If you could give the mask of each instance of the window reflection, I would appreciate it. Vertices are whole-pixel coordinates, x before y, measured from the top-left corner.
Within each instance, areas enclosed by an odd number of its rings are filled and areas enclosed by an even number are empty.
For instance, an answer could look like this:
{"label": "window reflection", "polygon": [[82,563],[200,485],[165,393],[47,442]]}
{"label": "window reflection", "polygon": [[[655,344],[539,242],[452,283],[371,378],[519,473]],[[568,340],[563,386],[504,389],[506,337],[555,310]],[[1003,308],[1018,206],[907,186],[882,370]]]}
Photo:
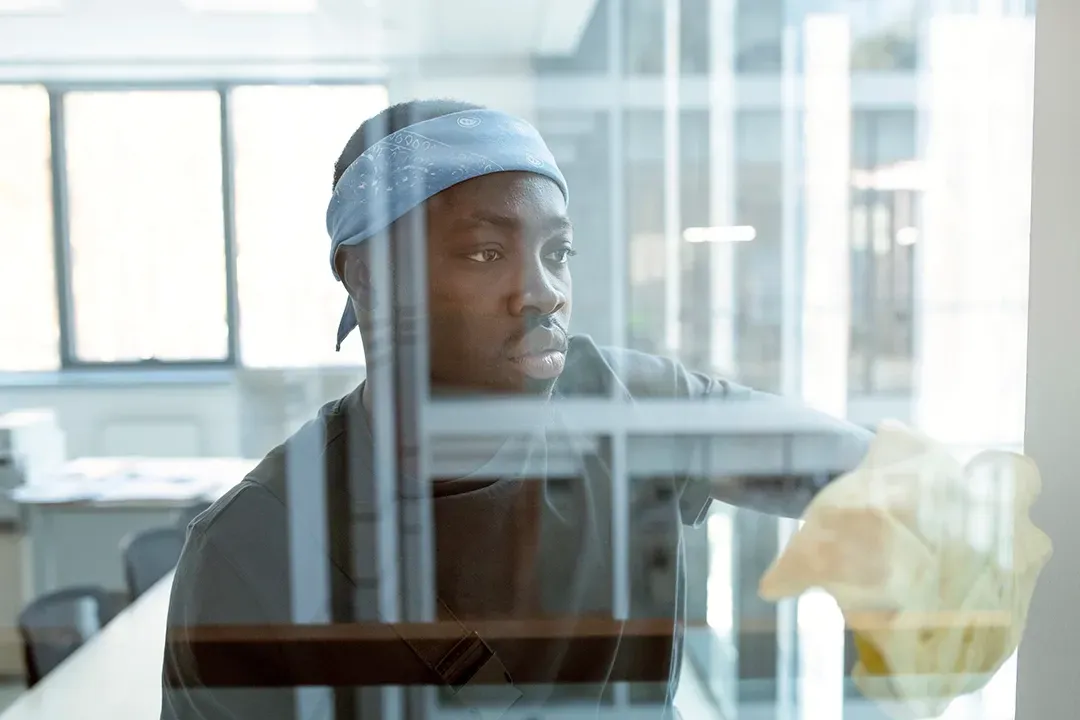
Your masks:
{"label": "window reflection", "polygon": [[918,59],[918,31],[922,7],[916,0],[850,0],[850,11],[853,31],[852,68],[856,71],[909,71],[915,69]]}
{"label": "window reflection", "polygon": [[851,244],[852,319],[849,370],[849,392],[853,395],[912,392],[914,378],[915,266],[921,232],[919,212],[922,190],[918,185],[915,157],[916,127],[914,113],[890,112],[859,112],[854,115]]}
{"label": "window reflection", "polygon": [[221,153],[220,100],[216,92],[133,91],[129,92],[78,92],[64,96],[70,230],[72,295],[79,299],[73,309],[76,356],[82,360],[97,362],[159,360],[221,360],[228,356]]}
{"label": "window reflection", "polygon": [[[236,340],[239,366],[260,372],[168,393],[134,381],[122,392],[68,395],[64,390],[5,394],[2,405],[39,403],[57,408],[74,458],[112,454],[251,457],[251,464],[229,476],[233,484],[268,450],[353,386],[363,363],[358,335],[338,355],[332,341],[345,293],[327,272],[325,214],[334,159],[357,124],[390,103],[417,95],[452,96],[518,112],[537,125],[569,183],[575,240],[573,332],[655,355],[675,355],[687,368],[807,402],[826,384],[830,411],[864,427],[897,416],[970,453],[984,446],[1018,446],[1022,439],[1030,116],[1031,18],[941,13],[915,0],[819,2],[679,0],[679,94],[664,94],[666,0],[599,0],[572,52],[556,57],[529,47],[493,58],[474,46],[462,57],[395,58],[370,85],[313,49],[311,63],[330,79],[297,82],[311,68],[260,66],[263,76],[155,90],[49,86],[67,124],[62,137],[50,138],[49,89],[0,86],[0,157],[0,254],[0,305],[20,311],[0,314],[0,370],[55,369],[61,362],[54,246],[52,183],[68,190],[71,208],[56,224],[69,228],[73,358],[122,368],[127,361],[226,361]],[[792,527],[763,512],[715,503],[703,529],[684,530],[688,635],[677,704],[688,719],[749,715],[830,718],[866,708],[845,675],[843,622],[830,598],[814,592],[781,608],[757,598],[756,582]],[[57,533],[55,576],[34,586],[34,596],[77,581],[104,585],[109,603],[126,596],[120,541],[146,531],[127,514],[86,502],[87,525]],[[638,609],[655,614],[672,603],[676,537],[655,530],[648,491],[656,473],[629,473],[630,582]],[[987,502],[947,521],[1008,556],[1010,533]],[[947,720],[1011,713],[1009,663],[986,692],[964,700]],[[138,522],[169,523],[171,542],[204,509],[160,499]],[[607,688],[600,705],[615,712],[664,699],[662,686]],[[599,434],[599,464],[614,468],[646,443],[640,436]],[[179,480],[152,476],[146,484],[116,493],[175,492]],[[560,710],[576,708],[583,691],[571,683],[553,693]],[[735,75],[716,76],[709,57],[732,49]],[[718,6],[734,10],[730,38],[713,33]],[[67,504],[46,500],[34,511],[66,523]],[[755,459],[767,456],[755,438],[736,449]],[[236,253],[236,288],[226,286],[229,249]],[[295,525],[321,538],[326,529],[320,519]],[[456,436],[445,444],[465,457],[472,444]],[[67,146],[66,163],[50,156],[50,140]],[[278,60],[293,51],[259,45]],[[596,423],[593,408],[571,419]],[[26,531],[43,548],[41,525]],[[464,18],[479,32],[489,18]],[[244,537],[261,539],[269,524]]]}
{"label": "window reflection", "polygon": [[[0,139],[0,226],[0,307],[7,309],[0,313],[0,371],[50,370],[59,366],[59,331],[53,245],[52,175],[50,171],[50,113],[48,92],[41,86],[0,86],[0,117],[4,118]],[[20,308],[20,312],[10,312],[10,308]]]}
{"label": "window reflection", "polygon": [[330,273],[325,252],[325,211],[334,161],[359,123],[387,105],[386,89],[381,86],[296,87],[250,86],[233,89],[230,99],[234,153],[236,240],[242,362],[252,367],[299,367],[362,363],[362,350],[356,337],[350,338],[339,356],[332,341],[345,295]]}

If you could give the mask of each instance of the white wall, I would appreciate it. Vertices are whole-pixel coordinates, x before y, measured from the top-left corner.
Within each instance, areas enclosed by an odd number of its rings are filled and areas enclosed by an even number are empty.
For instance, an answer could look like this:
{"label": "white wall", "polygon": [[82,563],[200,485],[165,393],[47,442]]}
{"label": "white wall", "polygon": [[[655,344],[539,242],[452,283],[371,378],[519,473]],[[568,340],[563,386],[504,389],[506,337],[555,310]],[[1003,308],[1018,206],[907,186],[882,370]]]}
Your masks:
{"label": "white wall", "polygon": [[363,368],[314,371],[276,371],[204,372],[186,371],[169,373],[166,380],[160,373],[78,372],[67,378],[36,376],[19,385],[0,385],[0,413],[23,408],[52,408],[65,435],[68,457],[127,455],[166,457],[224,456],[260,457],[317,412],[320,406],[347,393],[363,378]]}
{"label": "white wall", "polygon": [[152,456],[236,455],[240,448],[240,430],[236,385],[227,382],[166,384],[124,382],[108,383],[99,381],[91,384],[33,385],[0,388],[0,412],[29,407],[45,407],[53,410],[65,435],[69,457],[121,454],[137,451]]}

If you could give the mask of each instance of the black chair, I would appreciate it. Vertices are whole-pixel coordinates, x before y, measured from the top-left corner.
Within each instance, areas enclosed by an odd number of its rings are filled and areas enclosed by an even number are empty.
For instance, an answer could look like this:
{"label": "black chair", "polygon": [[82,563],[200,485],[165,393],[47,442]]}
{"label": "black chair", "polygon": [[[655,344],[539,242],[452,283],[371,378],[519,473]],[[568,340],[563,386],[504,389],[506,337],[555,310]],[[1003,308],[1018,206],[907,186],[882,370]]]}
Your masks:
{"label": "black chair", "polygon": [[178,562],[185,539],[186,530],[175,526],[170,526],[140,532],[125,538],[121,545],[126,582],[130,601],[134,601],[174,568]]}
{"label": "black chair", "polygon": [[185,532],[188,526],[200,515],[212,506],[212,503],[208,501],[197,501],[179,510],[176,519],[176,526]]}
{"label": "black chair", "polygon": [[23,609],[18,618],[19,633],[23,643],[26,685],[32,687],[77,650],[105,625],[110,599],[106,589],[92,586],[78,586],[64,589],[47,594],[36,599]]}

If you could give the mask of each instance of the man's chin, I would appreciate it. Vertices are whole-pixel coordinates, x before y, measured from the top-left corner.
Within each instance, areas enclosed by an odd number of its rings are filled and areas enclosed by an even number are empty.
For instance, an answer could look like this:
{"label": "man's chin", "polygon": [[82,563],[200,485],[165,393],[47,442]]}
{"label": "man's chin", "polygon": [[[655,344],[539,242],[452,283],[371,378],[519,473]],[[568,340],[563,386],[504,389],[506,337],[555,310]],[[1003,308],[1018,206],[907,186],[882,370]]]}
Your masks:
{"label": "man's chin", "polygon": [[460,398],[480,396],[490,398],[505,396],[547,397],[551,395],[557,378],[541,379],[523,376],[502,382],[486,382],[482,383],[465,381],[451,382],[440,381],[433,378],[432,383],[432,393],[433,397],[450,398]]}

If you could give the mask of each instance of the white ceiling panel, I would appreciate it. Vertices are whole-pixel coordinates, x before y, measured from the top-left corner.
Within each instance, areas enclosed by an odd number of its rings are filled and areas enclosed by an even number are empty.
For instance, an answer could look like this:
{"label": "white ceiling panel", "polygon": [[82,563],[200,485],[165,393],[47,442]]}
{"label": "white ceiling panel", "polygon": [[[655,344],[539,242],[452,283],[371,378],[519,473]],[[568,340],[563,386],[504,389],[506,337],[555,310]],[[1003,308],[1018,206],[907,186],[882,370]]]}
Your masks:
{"label": "white ceiling panel", "polygon": [[0,64],[211,62],[375,63],[410,58],[498,58],[569,53],[576,47],[598,0],[0,0],[14,4],[50,3],[52,13],[4,13],[0,4]]}

